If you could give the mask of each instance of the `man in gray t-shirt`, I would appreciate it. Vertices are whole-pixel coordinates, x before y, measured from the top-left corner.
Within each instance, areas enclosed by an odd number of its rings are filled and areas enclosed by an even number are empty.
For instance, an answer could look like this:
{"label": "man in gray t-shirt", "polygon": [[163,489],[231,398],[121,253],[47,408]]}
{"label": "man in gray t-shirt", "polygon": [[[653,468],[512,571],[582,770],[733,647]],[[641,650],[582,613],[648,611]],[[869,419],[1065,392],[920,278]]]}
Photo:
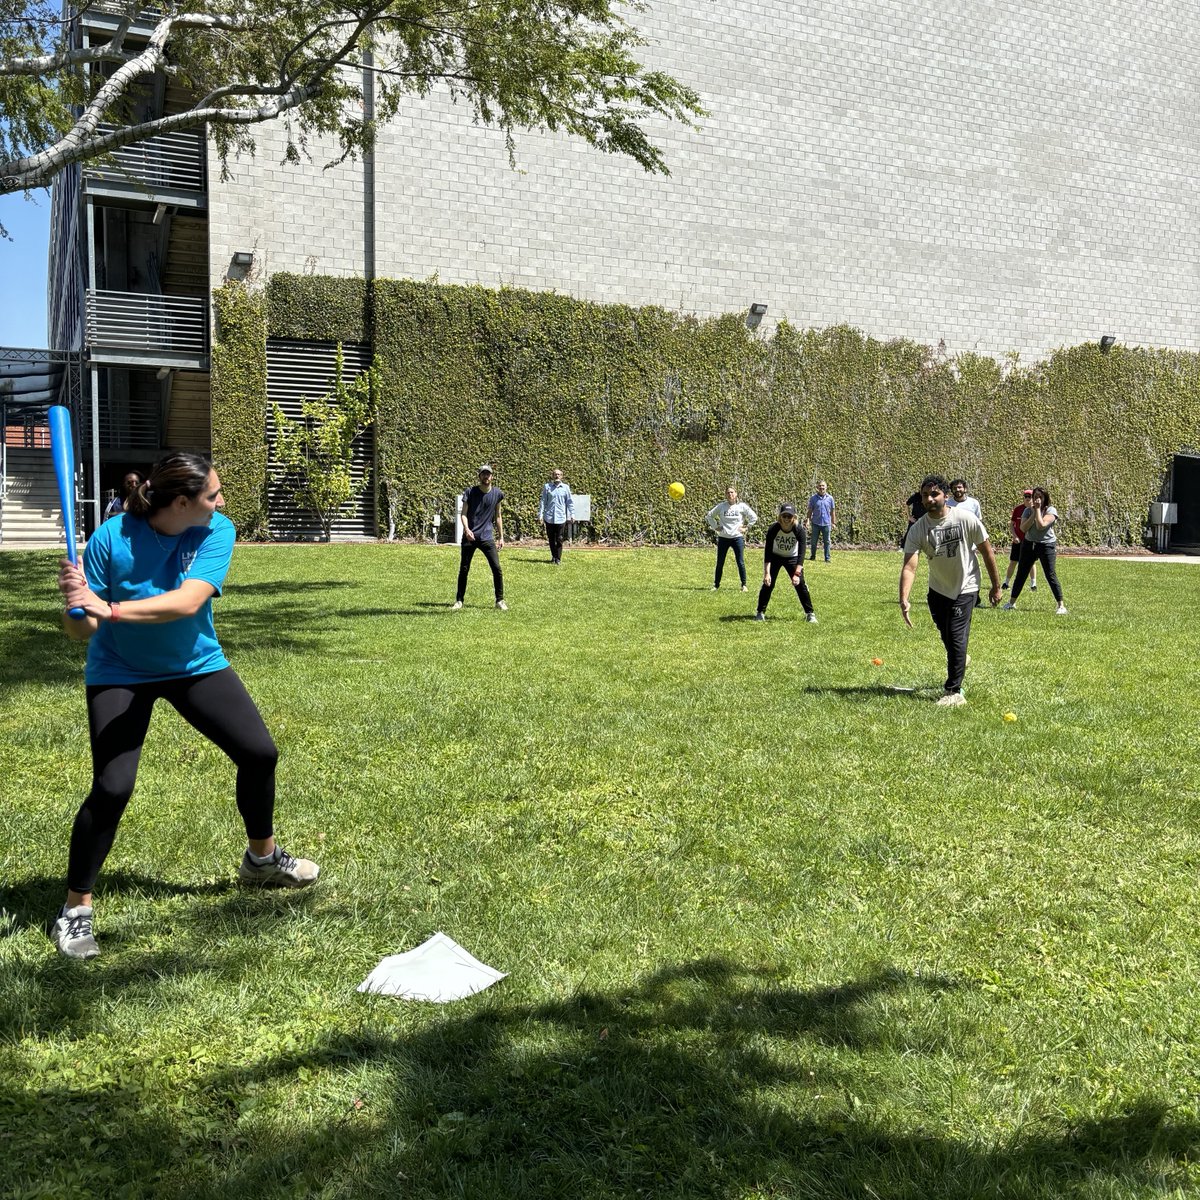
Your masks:
{"label": "man in gray t-shirt", "polygon": [[899,601],[904,622],[911,628],[909,597],[916,572],[918,555],[923,552],[929,561],[929,609],[947,652],[947,677],[943,696],[937,701],[940,706],[955,706],[966,703],[961,688],[967,662],[967,650],[972,612],[979,601],[980,575],[976,551],[982,556],[991,581],[990,604],[997,605],[1001,595],[999,574],[987,532],[980,519],[962,507],[947,507],[948,484],[942,476],[929,475],[922,482],[920,491],[926,514],[909,527],[903,543],[904,559],[899,582]]}

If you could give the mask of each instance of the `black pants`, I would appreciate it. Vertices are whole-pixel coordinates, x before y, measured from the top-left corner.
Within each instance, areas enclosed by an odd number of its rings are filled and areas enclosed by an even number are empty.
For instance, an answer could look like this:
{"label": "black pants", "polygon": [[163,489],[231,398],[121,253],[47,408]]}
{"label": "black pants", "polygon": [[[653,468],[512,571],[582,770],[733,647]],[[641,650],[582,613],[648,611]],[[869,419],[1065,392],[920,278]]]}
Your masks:
{"label": "black pants", "polygon": [[[801,559],[784,559],[772,557],[769,561],[771,582],[768,584],[764,583],[760,589],[757,607],[759,613],[765,612],[775,585],[784,574],[790,579],[800,567]],[[801,570],[799,582],[794,585],[796,592],[806,614],[811,614],[814,610],[811,598],[803,572]]]}
{"label": "black pants", "polygon": [[119,822],[134,789],[139,761],[155,702],[162,698],[172,705],[188,723],[219,747],[236,764],[236,802],[250,840],[272,837],[277,748],[257,708],[232,667],[210,674],[160,682],[128,685],[92,685],[86,690],[93,769],[92,789],[75,817],[69,850],[68,887],[75,892],[91,893],[97,876],[113,844]]}
{"label": "black pants", "polygon": [[1054,544],[1035,543],[1026,538],[1021,547],[1017,571],[1011,594],[1011,602],[1016,601],[1035,562],[1040,560],[1043,566],[1043,574],[1051,589],[1057,603],[1063,604],[1063,593],[1055,571],[1056,549]]}
{"label": "black pants", "polygon": [[545,527],[552,559],[556,563],[561,562],[562,557],[565,523],[552,523],[546,522]]}
{"label": "black pants", "polygon": [[967,652],[972,614],[979,601],[979,592],[966,592],[954,599],[931,590],[928,594],[928,604],[934,623],[940,634],[947,653],[947,677],[944,688],[948,692],[960,692],[966,667]]}
{"label": "black pants", "polygon": [[456,599],[459,603],[464,600],[471,562],[476,550],[483,554],[491,569],[496,601],[504,599],[503,580],[496,544],[491,540],[469,540],[464,538],[461,547],[460,569],[458,577]]}
{"label": "black pants", "polygon": [[728,551],[732,548],[734,552],[741,585],[745,587],[747,582],[747,578],[744,560],[744,537],[729,538],[718,536],[717,541],[717,555],[714,587],[719,587],[721,582],[724,564]]}

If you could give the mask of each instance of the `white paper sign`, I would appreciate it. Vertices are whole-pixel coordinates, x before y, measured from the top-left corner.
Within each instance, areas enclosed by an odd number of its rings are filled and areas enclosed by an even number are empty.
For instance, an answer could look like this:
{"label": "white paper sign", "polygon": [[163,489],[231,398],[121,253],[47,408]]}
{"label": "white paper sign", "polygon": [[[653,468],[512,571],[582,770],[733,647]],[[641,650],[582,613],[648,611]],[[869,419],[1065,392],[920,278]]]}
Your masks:
{"label": "white paper sign", "polygon": [[439,931],[413,950],[383,958],[356,990],[362,992],[395,996],[406,999],[445,1003],[479,993],[507,975],[481,962],[445,934]]}

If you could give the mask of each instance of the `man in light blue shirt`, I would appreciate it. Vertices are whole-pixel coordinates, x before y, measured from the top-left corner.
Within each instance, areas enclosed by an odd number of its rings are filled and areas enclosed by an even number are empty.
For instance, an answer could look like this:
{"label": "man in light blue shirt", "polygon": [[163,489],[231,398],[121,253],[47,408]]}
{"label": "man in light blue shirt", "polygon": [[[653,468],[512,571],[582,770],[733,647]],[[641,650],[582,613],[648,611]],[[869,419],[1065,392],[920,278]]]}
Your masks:
{"label": "man in light blue shirt", "polygon": [[564,482],[562,469],[556,468],[551,473],[551,478],[542,488],[539,509],[539,520],[544,524],[553,564],[560,567],[562,559],[563,535],[566,524],[573,520],[573,498],[569,486]]}
{"label": "man in light blue shirt", "polygon": [[817,485],[817,492],[810,497],[807,513],[811,528],[812,538],[810,561],[815,561],[818,541],[823,543],[825,561],[830,562],[830,552],[831,530],[835,522],[835,500],[828,492],[826,481],[821,479]]}

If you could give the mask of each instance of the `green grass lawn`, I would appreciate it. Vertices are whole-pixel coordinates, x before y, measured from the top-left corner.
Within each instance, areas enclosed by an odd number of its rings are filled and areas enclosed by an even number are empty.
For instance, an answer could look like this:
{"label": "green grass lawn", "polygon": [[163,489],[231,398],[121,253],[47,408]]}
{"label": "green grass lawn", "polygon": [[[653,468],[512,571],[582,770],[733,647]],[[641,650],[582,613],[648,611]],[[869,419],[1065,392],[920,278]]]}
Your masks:
{"label": "green grass lawn", "polygon": [[[555,571],[543,550],[517,544],[503,552],[510,613],[493,610],[486,564],[477,558],[464,612],[448,612],[458,562],[453,547],[239,547],[217,629],[282,749],[276,830],[287,849],[321,862],[322,881],[306,894],[245,894],[232,882],[243,846],[228,763],[165,707],[156,714],[136,793],[96,893],[101,958],[85,965],[59,959],[43,931],[61,897],[69,824],[89,784],[81,651],[60,634],[53,554],[0,554],[0,1177],[3,1196],[289,1197],[1118,1197],[1191,1195],[1200,1184],[1200,1007],[1198,570],[1186,565],[1059,559],[1070,616],[1057,619],[1044,585],[1014,613],[976,613],[964,709],[936,708],[945,660],[917,583],[914,631],[904,629],[895,601],[899,554],[843,553],[807,569],[820,624],[808,625],[791,589],[777,588],[767,624],[752,623],[754,592],[711,591],[711,551],[571,551]],[[358,994],[354,989],[381,956],[410,948],[441,929],[510,977],[475,999],[443,1007]]]}

